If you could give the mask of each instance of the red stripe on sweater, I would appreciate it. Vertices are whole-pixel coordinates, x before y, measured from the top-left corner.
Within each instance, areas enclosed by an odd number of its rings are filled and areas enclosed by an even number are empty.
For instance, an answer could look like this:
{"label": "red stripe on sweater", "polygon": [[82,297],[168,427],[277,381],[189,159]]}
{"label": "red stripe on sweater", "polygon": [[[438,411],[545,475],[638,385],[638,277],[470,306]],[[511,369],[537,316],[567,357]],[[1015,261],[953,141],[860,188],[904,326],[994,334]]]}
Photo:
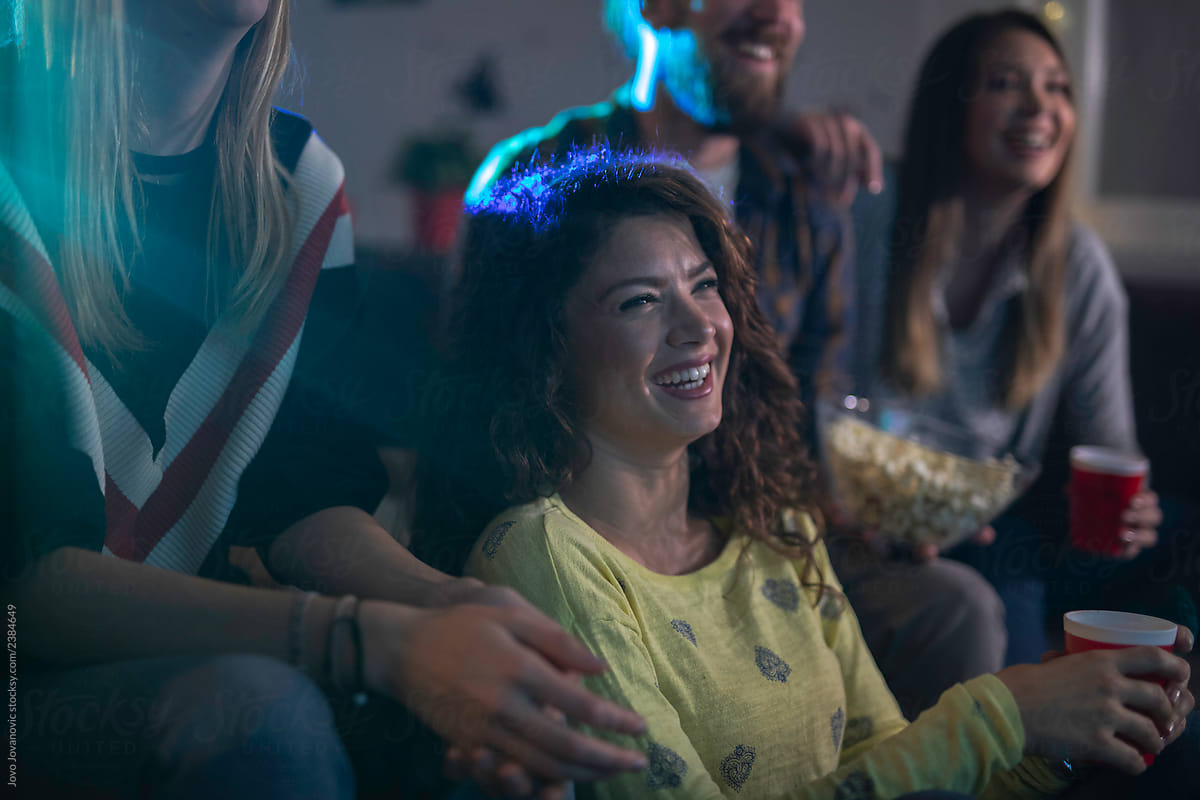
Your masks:
{"label": "red stripe on sweater", "polygon": [[300,331],[336,221],[345,211],[344,189],[340,188],[313,228],[297,256],[286,283],[260,328],[247,355],[236,371],[228,387],[203,423],[165,472],[162,481],[138,514],[134,531],[134,560],[143,561],[171,528],[177,523],[200,490],[233,430],[254,398],[275,369]]}
{"label": "red stripe on sweater", "polygon": [[0,226],[0,281],[30,307],[35,316],[81,371],[84,378],[90,384],[79,339],[69,314],[56,276],[51,266],[25,238],[7,226]]}
{"label": "red stripe on sweater", "polygon": [[134,527],[138,514],[138,509],[121,491],[110,475],[105,473],[105,497],[106,529],[105,544],[114,555],[127,560],[132,559],[135,551],[134,536]]}

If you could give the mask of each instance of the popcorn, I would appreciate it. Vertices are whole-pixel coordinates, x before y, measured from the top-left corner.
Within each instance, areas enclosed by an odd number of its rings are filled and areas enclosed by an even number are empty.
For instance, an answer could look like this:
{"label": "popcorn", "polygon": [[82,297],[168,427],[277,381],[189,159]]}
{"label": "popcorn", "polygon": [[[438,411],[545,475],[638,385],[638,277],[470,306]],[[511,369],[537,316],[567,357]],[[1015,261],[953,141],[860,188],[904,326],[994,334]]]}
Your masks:
{"label": "popcorn", "polygon": [[934,449],[885,432],[854,418],[838,417],[830,421],[825,433],[827,456],[838,499],[859,525],[905,545],[933,544],[942,549],[953,545],[980,531],[1013,500],[1018,491],[1019,464],[1011,455],[1001,459],[975,460]]}

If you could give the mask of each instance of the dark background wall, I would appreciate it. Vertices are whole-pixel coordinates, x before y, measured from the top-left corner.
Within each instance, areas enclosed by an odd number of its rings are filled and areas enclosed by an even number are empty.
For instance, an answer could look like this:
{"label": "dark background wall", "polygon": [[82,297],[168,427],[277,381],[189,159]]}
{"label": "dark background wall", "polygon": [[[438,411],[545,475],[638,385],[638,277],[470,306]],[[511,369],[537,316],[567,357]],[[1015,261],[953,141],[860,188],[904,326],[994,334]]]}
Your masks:
{"label": "dark background wall", "polygon": [[[363,258],[407,251],[412,233],[408,192],[388,177],[397,148],[407,134],[451,127],[465,127],[481,149],[525,127],[544,123],[560,108],[599,100],[630,75],[631,68],[600,28],[601,0],[426,0],[422,2],[338,4],[328,0],[295,0],[294,39],[302,76],[284,104],[309,116],[343,160]],[[1141,434],[1160,488],[1200,499],[1200,289],[1200,1],[1166,0],[1150,4],[1110,0],[1064,0],[1058,25],[1074,68],[1083,123],[1091,122],[1095,156],[1085,162],[1081,211],[1110,243],[1131,295],[1132,367]],[[805,0],[807,36],[791,75],[787,101],[792,108],[840,105],[861,116],[890,154],[897,150],[914,73],[932,38],[966,12],[998,7],[980,0]],[[436,279],[437,260],[401,258],[416,275],[374,274],[381,319],[395,319],[387,303],[421,314],[427,303],[425,278]],[[503,104],[495,114],[471,115],[456,98],[454,86],[485,58],[491,60]],[[413,316],[407,336],[420,334],[421,324]],[[1044,3],[1023,0],[1015,4],[1037,11]],[[1097,9],[1105,11],[1103,28],[1095,28]]]}

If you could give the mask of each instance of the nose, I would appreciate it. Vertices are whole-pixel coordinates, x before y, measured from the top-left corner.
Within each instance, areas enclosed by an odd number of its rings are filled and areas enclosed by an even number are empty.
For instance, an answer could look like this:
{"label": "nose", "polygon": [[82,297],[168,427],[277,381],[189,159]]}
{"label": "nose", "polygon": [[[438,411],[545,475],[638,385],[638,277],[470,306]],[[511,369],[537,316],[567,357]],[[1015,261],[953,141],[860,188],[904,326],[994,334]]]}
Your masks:
{"label": "nose", "polygon": [[690,296],[684,296],[674,305],[667,337],[667,345],[674,347],[687,347],[707,344],[715,338],[716,325],[704,308]]}
{"label": "nose", "polygon": [[1021,112],[1028,116],[1035,116],[1048,108],[1048,92],[1035,81],[1029,81],[1022,95]]}

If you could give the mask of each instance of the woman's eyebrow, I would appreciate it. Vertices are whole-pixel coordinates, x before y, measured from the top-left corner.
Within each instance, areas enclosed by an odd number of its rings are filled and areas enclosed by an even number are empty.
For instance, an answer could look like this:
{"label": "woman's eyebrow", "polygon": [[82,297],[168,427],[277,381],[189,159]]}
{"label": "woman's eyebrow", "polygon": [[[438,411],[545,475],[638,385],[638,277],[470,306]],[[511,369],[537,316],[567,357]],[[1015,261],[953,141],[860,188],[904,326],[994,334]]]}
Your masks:
{"label": "woman's eyebrow", "polygon": [[[648,286],[656,288],[660,288],[666,285],[666,280],[660,277],[642,276],[635,276],[620,280],[612,284],[600,295],[599,300],[603,301],[610,295],[617,290],[631,286]],[[711,261],[706,260],[687,270],[687,278],[691,280],[711,269],[715,269]]]}

